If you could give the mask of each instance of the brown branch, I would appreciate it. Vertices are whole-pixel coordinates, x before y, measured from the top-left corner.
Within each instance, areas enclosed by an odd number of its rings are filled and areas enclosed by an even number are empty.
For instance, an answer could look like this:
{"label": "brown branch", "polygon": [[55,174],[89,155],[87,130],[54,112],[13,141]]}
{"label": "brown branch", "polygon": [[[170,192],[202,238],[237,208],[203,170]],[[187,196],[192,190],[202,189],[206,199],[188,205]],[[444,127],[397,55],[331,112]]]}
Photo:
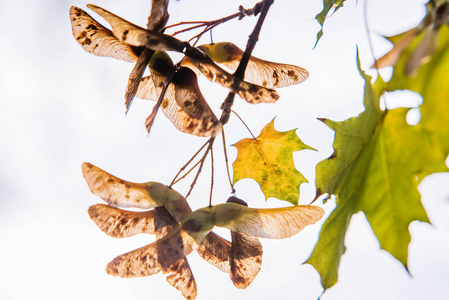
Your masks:
{"label": "brown branch", "polygon": [[[258,40],[261,29],[269,9],[274,2],[274,0],[264,0],[258,3],[251,10],[244,10],[243,7],[239,7],[240,13],[229,16],[227,18],[239,16],[239,20],[246,15],[252,14],[256,15],[260,13],[258,20],[252,32],[249,37],[247,45],[238,67],[234,74],[237,79],[234,83],[231,91],[237,91],[240,83],[244,78],[245,71],[254,48]],[[210,151],[212,157],[212,147],[216,137],[212,137],[207,141],[208,146],[202,157],[192,170],[199,164],[200,165],[198,170],[188,192],[185,197],[186,198],[190,195],[196,183],[204,165],[205,160]],[[223,111],[221,116],[220,121],[223,126],[228,122],[230,116],[231,108],[233,104],[236,92],[229,92],[221,107]],[[203,58],[204,54],[200,51],[193,47],[189,43],[185,43],[184,53],[188,56]],[[191,162],[204,146],[203,146],[178,173],[170,186],[175,183],[175,180],[178,176]],[[207,27],[198,35],[193,38],[198,37],[197,42],[201,35],[211,29]],[[233,193],[235,192],[230,177],[228,167],[228,178],[229,178]],[[166,85],[171,81],[172,73],[170,79],[166,77]],[[225,18],[222,18],[218,24],[213,26],[212,28],[222,23]],[[164,86],[164,89],[161,94],[160,100],[165,92],[166,86]],[[197,25],[192,28],[198,28],[202,26]],[[212,200],[210,195],[209,203],[210,205]],[[211,185],[211,196],[212,194],[212,187]],[[212,178],[212,186],[213,184],[213,176]]]}
{"label": "brown branch", "polygon": [[[274,0],[264,0],[263,3],[258,20],[252,32],[249,37],[246,47],[241,59],[238,67],[234,74],[235,77],[242,80],[244,79],[244,74],[252,53],[258,40],[261,29],[267,14],[270,7],[274,2]],[[230,114],[233,104],[235,96],[235,92],[229,92],[224,102],[222,103],[221,108],[223,111],[220,120],[223,126],[229,121]],[[238,90],[238,85],[241,83],[237,80],[234,84],[235,86],[232,90]]]}

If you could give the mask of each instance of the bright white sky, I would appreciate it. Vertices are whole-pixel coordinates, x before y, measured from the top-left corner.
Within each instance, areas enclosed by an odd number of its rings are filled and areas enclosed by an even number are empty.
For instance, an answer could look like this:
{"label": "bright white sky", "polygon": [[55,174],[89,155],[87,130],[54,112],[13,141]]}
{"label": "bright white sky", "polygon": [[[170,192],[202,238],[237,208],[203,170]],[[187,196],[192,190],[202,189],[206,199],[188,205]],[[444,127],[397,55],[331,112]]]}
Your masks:
{"label": "bright white sky", "polygon": [[[87,207],[101,201],[90,193],[81,175],[81,165],[85,160],[129,181],[158,181],[168,184],[179,169],[205,140],[179,133],[160,113],[148,139],[143,122],[154,104],[137,99],[125,119],[123,94],[132,64],[86,54],[72,37],[68,13],[71,4],[85,9],[85,0],[61,1],[44,0],[39,1],[2,1],[0,12],[1,63],[0,74],[0,160],[2,168],[0,175],[0,299],[181,299],[180,293],[166,283],[162,274],[136,279],[123,279],[105,275],[106,264],[116,256],[152,242],[153,237],[141,236],[119,240],[111,238],[101,232],[87,216]],[[311,183],[301,186],[301,204],[309,203],[314,197],[315,164],[331,154],[333,134],[317,117],[343,120],[362,112],[362,81],[356,70],[355,53],[358,44],[363,68],[367,69],[374,61],[369,51],[363,17],[364,1],[350,1],[327,22],[324,36],[316,49],[312,51],[318,26],[313,17],[321,10],[321,0],[296,1],[277,1],[270,10],[254,54],[264,59],[300,65],[310,70],[310,77],[304,84],[279,90],[281,98],[275,105],[250,105],[237,98],[234,107],[256,135],[274,116],[277,130],[300,129],[296,132],[304,142],[318,150],[295,153],[295,164]],[[381,250],[362,213],[354,217],[346,239],[347,251],[341,262],[339,283],[325,294],[321,299],[444,299],[449,293],[449,173],[427,177],[419,188],[432,225],[412,222],[409,267],[412,277],[387,253]],[[310,254],[319,232],[320,223],[287,240],[263,240],[264,256],[261,273],[247,290],[236,290],[227,275],[220,272],[193,253],[188,257],[198,285],[198,299],[316,299],[321,293],[318,274],[311,266],[302,264]],[[369,1],[369,21],[373,32],[395,34],[414,26],[424,14],[421,1],[379,1]],[[232,14],[240,4],[252,8],[254,1],[238,1],[172,0],[170,6],[171,24],[182,20],[208,20]],[[150,0],[99,0],[95,3],[131,21],[145,26]],[[214,41],[231,41],[243,48],[256,18],[226,23],[214,31]],[[237,195],[254,207],[289,205],[271,198],[266,204],[257,185],[249,179],[237,184]],[[217,144],[215,151],[217,172],[213,203],[223,203],[229,195],[221,147]],[[199,184],[189,199],[193,209],[207,205],[210,173],[206,165]],[[200,83],[206,99],[217,113],[227,91],[202,79]],[[229,145],[249,136],[243,125],[233,116],[226,130]],[[391,47],[374,33],[374,50],[378,57]],[[174,187],[184,194],[190,183],[190,179]],[[235,147],[228,147],[231,163],[236,157]],[[416,105],[420,98],[408,93],[414,99],[402,101]],[[328,213],[334,208],[334,202],[330,200],[324,207]]]}

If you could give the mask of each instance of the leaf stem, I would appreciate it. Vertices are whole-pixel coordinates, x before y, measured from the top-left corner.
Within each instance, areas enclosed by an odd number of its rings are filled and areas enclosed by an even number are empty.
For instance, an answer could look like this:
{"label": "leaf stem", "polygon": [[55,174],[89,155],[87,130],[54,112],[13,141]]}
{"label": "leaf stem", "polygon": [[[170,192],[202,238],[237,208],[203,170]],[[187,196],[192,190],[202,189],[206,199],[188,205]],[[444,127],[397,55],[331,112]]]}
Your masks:
{"label": "leaf stem", "polygon": [[230,111],[235,114],[240,120],[247,129],[250,134],[252,137],[252,138],[256,140],[256,138],[250,129],[240,116],[233,110]]}
{"label": "leaf stem", "polygon": [[211,208],[212,204],[212,199],[214,183],[214,161],[213,148],[210,149],[211,157],[211,183],[210,192],[209,205]]}
{"label": "leaf stem", "polygon": [[235,190],[231,179],[229,167],[228,158],[226,147],[226,143],[224,129],[222,129],[222,136],[223,146],[225,161],[227,173],[228,178],[230,186],[231,186],[231,193],[234,194],[235,192]]}

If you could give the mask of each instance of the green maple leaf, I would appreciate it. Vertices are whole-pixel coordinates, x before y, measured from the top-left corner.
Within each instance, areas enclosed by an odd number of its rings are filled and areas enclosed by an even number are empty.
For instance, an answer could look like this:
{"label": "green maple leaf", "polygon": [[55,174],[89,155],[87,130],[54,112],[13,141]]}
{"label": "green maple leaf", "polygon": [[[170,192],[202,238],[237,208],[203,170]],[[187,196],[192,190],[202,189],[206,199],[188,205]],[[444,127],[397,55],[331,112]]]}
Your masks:
{"label": "green maple leaf", "polygon": [[259,136],[255,139],[246,138],[233,145],[237,148],[238,154],[233,166],[234,173],[233,180],[234,183],[245,178],[252,178],[259,184],[266,199],[273,197],[290,202],[297,205],[299,197],[299,187],[301,183],[307,182],[306,178],[295,168],[293,158],[293,152],[308,149],[313,149],[302,142],[296,134],[296,130],[281,132],[277,131],[274,127],[274,119],[264,127]]}
{"label": "green maple leaf", "polygon": [[323,28],[324,22],[332,8],[334,13],[341,7],[342,7],[345,0],[324,0],[323,3],[323,8],[321,12],[316,15],[316,19],[319,23],[321,25],[321,29],[320,30],[317,34],[317,39],[315,45],[315,47],[323,34]]}
{"label": "green maple leaf", "polygon": [[423,103],[420,108],[421,114],[420,124],[432,134],[433,138],[439,149],[445,155],[449,155],[449,102],[448,98],[449,92],[449,78],[448,74],[449,66],[449,29],[446,25],[442,25],[435,34],[437,46],[435,51],[427,62],[422,64],[414,75],[408,76],[405,71],[408,62],[411,56],[422,43],[430,42],[425,35],[433,34],[428,30],[422,32],[402,53],[394,69],[393,75],[387,86],[387,90],[392,91],[406,89],[419,93],[423,98]]}
{"label": "green maple leaf", "polygon": [[379,108],[380,94],[386,84],[379,79],[373,87],[370,82],[371,78],[363,73],[359,65],[359,70],[365,81],[364,111],[358,116],[341,122],[323,121],[335,131],[334,154],[317,165],[316,183],[318,194],[327,193],[337,195],[337,206],[323,225],[318,242],[306,263],[312,264],[320,274],[322,286],[326,289],[334,285],[337,281],[339,264],[342,256],[346,249],[344,243],[346,232],[353,214],[362,210],[380,243],[381,248],[387,250],[406,267],[408,248],[410,237],[408,226],[414,220],[429,222],[426,213],[421,203],[417,186],[425,175],[445,170],[444,157],[440,151],[435,151],[436,145],[429,131],[420,124],[414,126],[408,125],[405,117],[409,109],[401,108],[382,112]]}

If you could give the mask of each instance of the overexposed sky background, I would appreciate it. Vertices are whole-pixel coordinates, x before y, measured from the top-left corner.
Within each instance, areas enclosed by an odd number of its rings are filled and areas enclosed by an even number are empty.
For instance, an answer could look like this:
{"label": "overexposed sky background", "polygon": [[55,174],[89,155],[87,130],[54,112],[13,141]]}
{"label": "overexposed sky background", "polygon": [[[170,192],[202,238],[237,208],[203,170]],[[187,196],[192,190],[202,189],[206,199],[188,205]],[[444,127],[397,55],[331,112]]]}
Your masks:
{"label": "overexposed sky background", "polygon": [[[144,127],[145,118],[150,113],[153,103],[136,99],[126,118],[123,97],[128,77],[133,65],[112,59],[96,57],[83,51],[71,34],[69,8],[73,5],[80,7],[104,24],[104,20],[86,8],[87,1],[24,0],[20,1],[0,1],[0,142],[0,258],[0,299],[182,299],[181,294],[167,283],[161,274],[139,279],[124,279],[107,275],[104,270],[108,262],[118,255],[150,243],[155,237],[141,236],[118,240],[103,234],[88,217],[86,208],[101,201],[90,193],[81,174],[81,162],[88,161],[123,179],[139,182],[150,181],[169,182],[205,139],[182,134],[159,112],[149,138]],[[332,153],[333,132],[315,118],[343,120],[362,112],[363,81],[358,74],[355,61],[356,44],[360,52],[362,67],[367,70],[373,61],[369,48],[363,17],[364,2],[351,0],[325,23],[324,35],[316,49],[312,50],[319,27],[314,17],[322,9],[322,1],[295,1],[276,1],[270,11],[253,55],[264,59],[299,65],[309,70],[310,78],[303,84],[277,90],[282,98],[275,104],[250,105],[237,98],[234,107],[256,135],[276,115],[275,127],[282,131],[298,128],[299,138],[318,151],[307,150],[295,153],[295,164],[311,183],[302,185],[300,203],[307,204],[314,198],[315,164]],[[419,187],[432,225],[415,222],[411,224],[412,241],[409,250],[409,276],[403,267],[386,252],[381,250],[363,214],[354,216],[346,239],[347,251],[341,262],[339,283],[324,294],[323,299],[444,299],[449,293],[449,173],[428,176]],[[252,285],[245,290],[236,289],[228,277],[192,253],[189,259],[198,287],[198,299],[316,299],[322,292],[317,272],[309,265],[301,265],[310,254],[319,232],[320,222],[294,237],[284,240],[262,240],[264,251],[262,269]],[[372,30],[375,54],[378,58],[391,47],[377,33],[393,35],[415,26],[424,14],[423,1],[379,1],[368,1],[368,20]],[[239,1],[171,0],[169,24],[185,20],[209,20],[233,14],[241,3],[246,8],[254,6],[255,1]],[[99,0],[93,3],[111,11],[134,23],[145,26],[150,8],[150,0]],[[249,17],[241,21],[232,21],[213,30],[214,41],[232,41],[243,49],[257,18]],[[257,184],[249,179],[236,184],[237,195],[254,207],[282,206],[289,204],[273,199],[265,202]],[[222,203],[228,198],[229,192],[221,146],[218,142],[215,147],[216,167],[214,203]],[[199,183],[188,201],[194,209],[208,204],[210,171],[206,164]],[[219,107],[228,91],[202,78],[200,82],[203,93],[214,111],[219,115]],[[241,122],[234,116],[225,128],[229,145],[249,136]],[[415,106],[421,98],[409,92],[397,97],[389,96],[391,106],[398,102]],[[174,187],[182,193],[186,193],[192,177]],[[230,162],[236,158],[236,148],[229,146]],[[322,206],[329,213],[335,205],[333,200]],[[207,35],[201,43],[210,42]]]}

